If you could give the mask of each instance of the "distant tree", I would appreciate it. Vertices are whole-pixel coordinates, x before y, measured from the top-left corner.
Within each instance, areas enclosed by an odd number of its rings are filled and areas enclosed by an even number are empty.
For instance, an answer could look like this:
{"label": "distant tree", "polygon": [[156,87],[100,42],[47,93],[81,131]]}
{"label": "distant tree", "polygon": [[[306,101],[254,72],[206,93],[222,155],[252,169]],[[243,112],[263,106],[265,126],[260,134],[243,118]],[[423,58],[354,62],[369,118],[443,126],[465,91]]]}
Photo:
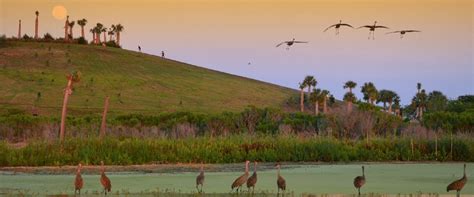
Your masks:
{"label": "distant tree", "polygon": [[39,16],[39,12],[37,10],[35,13],[36,17],[35,22],[35,34],[34,39],[38,39],[38,34],[39,22],[39,18],[38,20]]}
{"label": "distant tree", "polygon": [[347,111],[350,112],[352,111],[352,105],[357,99],[355,95],[351,92],[347,92],[344,96],[343,99],[347,104]]}
{"label": "distant tree", "polygon": [[315,76],[308,76],[310,75],[306,76],[303,82],[304,83],[305,83],[308,89],[308,96],[310,96],[311,92],[312,89],[310,88],[315,88],[317,84],[317,82],[315,78],[313,77]]}
{"label": "distant tree", "polygon": [[400,97],[397,95],[396,95],[393,100],[393,104],[392,108],[395,110],[395,114],[398,116],[401,116],[401,112]]}
{"label": "distant tree", "polygon": [[97,23],[95,28],[95,32],[97,40],[97,44],[100,44],[101,43],[100,36],[102,32],[103,27],[104,28],[103,24],[99,23]]}
{"label": "distant tree", "polygon": [[363,83],[365,84],[361,87],[361,91],[363,94],[363,99],[367,101],[367,103],[371,103],[373,105],[376,100],[377,100],[378,96],[378,91],[375,86],[372,82],[366,82],[368,83]]}
{"label": "distant tree", "polygon": [[301,83],[299,83],[300,93],[300,111],[303,112],[304,112],[304,99],[305,95],[304,94],[304,90],[306,86],[307,85],[303,82]]}
{"label": "distant tree", "polygon": [[344,84],[343,88],[345,89],[349,89],[349,92],[352,93],[352,89],[356,87],[357,85],[357,83],[353,81],[348,81]]}
{"label": "distant tree", "polygon": [[105,44],[107,42],[106,38],[107,32],[107,28],[105,27],[104,26],[101,30],[102,34],[103,32],[103,38]]}
{"label": "distant tree", "polygon": [[113,41],[113,37],[115,33],[115,29],[116,29],[115,25],[111,25],[111,27],[109,29],[108,33],[109,37],[109,41]]}
{"label": "distant tree", "polygon": [[75,24],[75,21],[71,21],[69,24],[69,37],[72,41],[74,39],[73,34],[73,28]]}
{"label": "distant tree", "polygon": [[68,35],[69,33],[68,28],[69,30],[69,15],[67,15],[64,28],[65,30],[64,38],[65,42],[67,42],[69,37]]}
{"label": "distant tree", "polygon": [[327,113],[327,105],[328,99],[330,92],[327,90],[322,90],[321,92],[321,96],[323,99],[323,112],[326,113]]}
{"label": "distant tree", "polygon": [[62,111],[61,117],[60,132],[60,141],[61,143],[64,141],[65,127],[65,123],[67,111],[67,106],[69,98],[69,97],[72,93],[72,89],[73,83],[75,83],[79,82],[81,77],[81,73],[78,71],[74,71],[67,75],[67,79],[68,81],[67,85],[64,91],[64,97]]}
{"label": "distant tree", "polygon": [[88,31],[90,31],[91,34],[92,32],[92,41],[91,42],[95,44],[96,44],[96,39],[95,28],[96,27],[92,28]]}
{"label": "distant tree", "polygon": [[343,100],[346,101],[347,105],[347,109],[350,113],[352,110],[352,104],[357,100],[355,96],[356,95],[352,93],[352,89],[356,87],[357,83],[354,83],[356,82],[350,80],[345,83],[343,87],[345,89],[349,89],[348,93],[345,94]]}
{"label": "distant tree", "polygon": [[120,45],[120,34],[124,29],[124,27],[120,24],[118,24],[114,27],[116,27],[115,29],[116,37],[116,41],[117,45],[121,46]]}
{"label": "distant tree", "polygon": [[315,112],[314,110],[315,115],[318,115],[319,113],[319,103],[321,103],[323,99],[322,96],[321,91],[322,93],[321,89],[313,89],[312,94],[311,92],[310,98],[309,98],[312,103],[314,103],[315,109],[314,108]]}
{"label": "distant tree", "polygon": [[441,92],[436,90],[429,93],[427,99],[427,111],[431,112],[444,111],[447,109],[448,102],[448,98]]}
{"label": "distant tree", "polygon": [[81,25],[81,36],[85,39],[84,27],[87,23],[88,21],[84,18],[82,19],[77,21],[77,23],[80,27]]}
{"label": "distant tree", "polygon": [[415,115],[418,119],[422,120],[423,114],[424,110],[425,111],[427,103],[427,97],[426,93],[424,89],[420,89],[422,90],[420,91],[414,96],[412,100],[412,104],[416,109],[416,115]]}

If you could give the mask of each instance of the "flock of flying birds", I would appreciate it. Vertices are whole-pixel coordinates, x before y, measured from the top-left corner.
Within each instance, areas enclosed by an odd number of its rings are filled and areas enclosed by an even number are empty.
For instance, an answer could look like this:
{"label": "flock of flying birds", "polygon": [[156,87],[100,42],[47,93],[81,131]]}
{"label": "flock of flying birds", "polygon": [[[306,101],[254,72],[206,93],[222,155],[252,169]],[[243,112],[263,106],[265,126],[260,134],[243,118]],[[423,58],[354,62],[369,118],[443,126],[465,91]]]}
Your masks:
{"label": "flock of flying birds", "polygon": [[[369,35],[368,39],[375,39],[375,30],[379,28],[388,29],[390,29],[389,28],[385,26],[377,25],[377,21],[375,21],[373,25],[366,25],[358,27],[357,29],[364,28],[368,28],[369,30]],[[330,29],[333,28],[335,29],[335,34],[338,35],[339,33],[339,29],[342,27],[355,28],[351,25],[346,23],[342,23],[342,20],[340,20],[339,23],[334,24],[326,28],[323,32],[325,32]],[[291,45],[298,43],[308,43],[308,41],[298,41],[293,38],[293,40],[289,41],[284,41],[275,46],[278,47],[284,44],[286,44],[286,49],[288,50]],[[400,38],[404,38],[402,37],[407,33],[420,32],[422,31],[416,30],[401,30],[397,31],[393,31],[385,34],[391,34],[398,33],[400,34]]]}
{"label": "flock of flying birds", "polygon": [[[236,191],[236,193],[239,193],[244,185],[246,184],[249,194],[252,187],[252,193],[253,195],[257,180],[257,161],[254,161],[254,169],[253,173],[249,178],[249,165],[250,161],[247,160],[245,163],[245,171],[242,175],[235,179],[231,186],[231,192]],[[463,177],[459,179],[454,181],[447,186],[447,192],[452,191],[457,191],[457,197],[460,197],[460,192],[464,186],[467,182],[466,169],[466,164],[464,164],[464,172]],[[105,170],[104,163],[105,162],[101,161],[101,166],[100,170],[101,174],[100,182],[103,188],[103,192],[105,195],[109,192],[111,192],[111,187],[112,187],[110,179],[105,175]],[[277,170],[277,176],[276,183],[278,191],[277,196],[280,194],[280,190],[284,194],[286,190],[286,180],[281,176],[280,171],[280,163],[276,163],[275,167]],[[361,194],[361,188],[365,185],[366,181],[365,170],[364,166],[362,166],[362,176],[356,176],[353,181],[353,185],[357,190],[359,197]],[[75,194],[80,193],[81,189],[83,188],[84,182],[81,175],[82,164],[80,162],[76,171],[76,176],[74,184],[75,186]],[[205,179],[204,170],[204,165],[205,164],[201,163],[200,172],[196,179],[196,188],[199,193],[202,193]]]}

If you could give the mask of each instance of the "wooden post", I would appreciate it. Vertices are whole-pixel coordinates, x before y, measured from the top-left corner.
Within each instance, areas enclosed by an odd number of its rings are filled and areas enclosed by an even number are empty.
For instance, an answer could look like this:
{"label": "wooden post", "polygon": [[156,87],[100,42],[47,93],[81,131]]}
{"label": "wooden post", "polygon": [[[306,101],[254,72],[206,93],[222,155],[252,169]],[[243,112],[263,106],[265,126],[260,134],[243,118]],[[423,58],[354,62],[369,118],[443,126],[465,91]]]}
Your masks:
{"label": "wooden post", "polygon": [[103,112],[101,125],[100,132],[100,137],[101,141],[105,136],[106,128],[106,115],[108,110],[109,102],[109,96],[107,96],[105,100],[104,106],[104,110]]}
{"label": "wooden post", "polygon": [[435,154],[437,160],[438,152],[438,140],[436,132],[435,135]]}
{"label": "wooden post", "polygon": [[451,149],[450,150],[451,160],[453,160],[453,136],[451,131],[450,137],[451,135],[450,140],[450,147]]}
{"label": "wooden post", "polygon": [[73,76],[71,75],[69,76],[68,77],[68,83],[65,89],[64,93],[64,97],[62,111],[61,117],[60,132],[60,141],[61,143],[64,141],[65,125],[66,116],[67,110],[67,105],[69,97],[72,93],[72,89],[71,89],[73,78]]}
{"label": "wooden post", "polygon": [[21,39],[21,20],[19,20],[18,34],[18,39]]}

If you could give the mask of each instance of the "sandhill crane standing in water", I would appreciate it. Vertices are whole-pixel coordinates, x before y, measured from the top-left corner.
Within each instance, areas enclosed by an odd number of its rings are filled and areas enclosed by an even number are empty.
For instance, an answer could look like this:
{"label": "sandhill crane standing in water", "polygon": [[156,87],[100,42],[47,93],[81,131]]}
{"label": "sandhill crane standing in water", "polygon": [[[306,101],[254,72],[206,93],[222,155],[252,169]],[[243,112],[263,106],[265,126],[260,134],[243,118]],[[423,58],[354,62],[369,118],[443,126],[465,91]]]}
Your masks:
{"label": "sandhill crane standing in water", "polygon": [[277,172],[277,183],[278,191],[277,196],[279,193],[281,189],[283,192],[284,193],[286,189],[286,182],[284,178],[280,175],[280,164],[278,164],[280,163],[276,164]]}
{"label": "sandhill crane standing in water", "polygon": [[[197,177],[196,180],[196,188],[200,194],[201,192],[202,194],[202,190],[205,178],[203,167],[204,168],[203,162],[202,164],[201,162],[200,173]],[[199,185],[201,186],[199,189]]]}
{"label": "sandhill crane standing in water", "polygon": [[105,196],[106,195],[108,194],[106,193],[111,191],[111,182],[109,178],[105,175],[105,170],[104,163],[105,162],[101,161],[101,176],[100,181],[104,189]]}
{"label": "sandhill crane standing in water", "polygon": [[257,163],[255,160],[254,165],[254,171],[252,175],[248,178],[247,183],[247,187],[250,192],[250,188],[252,188],[252,192],[253,194],[254,190],[257,180]]}
{"label": "sandhill crane standing in water", "polygon": [[333,27],[335,28],[335,34],[338,35],[339,33],[339,28],[343,26],[345,26],[353,28],[354,27],[350,25],[345,23],[344,22],[343,24],[341,19],[340,22],[336,24],[334,24],[326,28],[323,32],[325,32],[329,29]]}
{"label": "sandhill crane standing in water", "polygon": [[375,25],[377,24],[377,21],[375,21],[373,25],[367,25],[359,27],[358,29],[361,28],[369,28],[369,36],[368,38],[369,40],[372,35],[372,39],[375,39],[374,33],[375,35],[375,29],[380,28],[384,28],[389,29],[388,27],[384,26],[379,26]]}
{"label": "sandhill crane standing in water", "polygon": [[289,41],[285,41],[280,43],[277,45],[275,46],[278,47],[284,44],[285,44],[287,45],[286,50],[289,50],[289,47],[296,43],[309,43],[306,41],[296,41],[294,37],[293,40]]}
{"label": "sandhill crane standing in water", "polygon": [[80,194],[80,190],[82,189],[84,181],[83,183],[83,180],[81,174],[82,165],[83,164],[79,163],[76,171],[76,176],[74,186],[75,184],[75,195],[78,191],[78,194]]}
{"label": "sandhill crane standing in water", "polygon": [[400,38],[401,40],[406,33],[417,32],[422,32],[418,30],[399,30],[401,31],[396,31],[385,33],[387,34],[400,33]]}
{"label": "sandhill crane standing in water", "polygon": [[233,192],[234,188],[237,188],[236,191],[238,194],[239,190],[244,183],[246,183],[249,173],[248,170],[249,165],[249,161],[247,160],[245,164],[245,173],[239,177],[232,183],[231,188]]}
{"label": "sandhill crane standing in water", "polygon": [[466,168],[466,164],[464,164],[464,174],[462,178],[453,182],[447,186],[447,192],[454,190],[456,190],[457,194],[455,195],[458,197],[460,196],[460,192],[463,188],[466,183],[467,183]]}
{"label": "sandhill crane standing in water", "polygon": [[358,194],[360,197],[360,188],[365,184],[366,180],[364,170],[364,166],[362,166],[362,176],[359,176],[355,177],[354,182],[353,182],[355,187],[358,189]]}

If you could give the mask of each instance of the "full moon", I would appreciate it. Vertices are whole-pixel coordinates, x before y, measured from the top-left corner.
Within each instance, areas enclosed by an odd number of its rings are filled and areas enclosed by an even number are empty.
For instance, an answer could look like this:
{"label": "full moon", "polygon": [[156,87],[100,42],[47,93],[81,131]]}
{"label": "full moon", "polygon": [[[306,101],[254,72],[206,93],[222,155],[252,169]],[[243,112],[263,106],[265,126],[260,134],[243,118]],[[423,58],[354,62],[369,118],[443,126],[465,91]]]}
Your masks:
{"label": "full moon", "polygon": [[53,17],[57,19],[57,20],[61,20],[65,18],[67,14],[67,11],[65,7],[60,5],[58,5],[53,8],[52,13]]}

